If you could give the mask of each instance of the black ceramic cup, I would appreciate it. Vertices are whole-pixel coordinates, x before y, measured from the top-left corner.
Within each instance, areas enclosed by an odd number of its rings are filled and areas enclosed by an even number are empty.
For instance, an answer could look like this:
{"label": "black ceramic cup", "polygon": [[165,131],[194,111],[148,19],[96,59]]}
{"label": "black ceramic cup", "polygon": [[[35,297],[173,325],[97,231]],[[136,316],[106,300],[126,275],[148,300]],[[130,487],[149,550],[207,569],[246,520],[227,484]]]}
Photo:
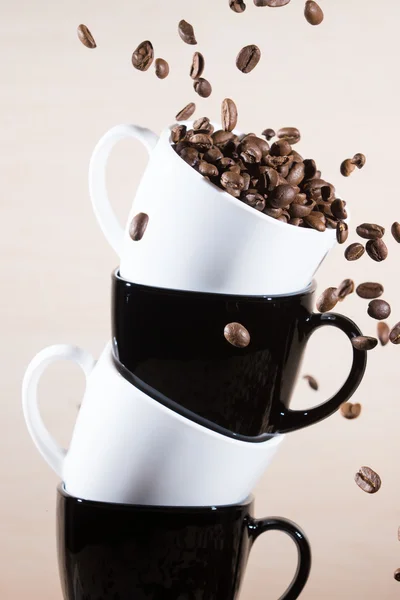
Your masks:
{"label": "black ceramic cup", "polygon": [[[331,415],[352,396],[362,380],[366,365],[366,352],[353,348],[353,359],[349,376],[339,391],[324,403],[306,410],[293,410],[289,408],[292,393],[307,342],[314,331],[323,326],[332,326],[341,329],[349,340],[362,334],[357,326],[344,316],[332,313],[318,314],[312,312],[315,292],[314,285],[302,292],[280,297],[249,297],[179,291],[136,285],[121,278],[116,271],[113,276],[112,313],[113,352],[116,366],[122,375],[152,398],[187,417],[226,435],[231,435],[247,441],[262,441],[271,433],[285,433],[311,425]],[[235,347],[223,336],[226,325],[232,322],[242,324],[250,334],[250,343],[245,347]]]}
{"label": "black ceramic cup", "polygon": [[[65,600],[233,600],[237,599],[251,548],[255,540],[265,531],[278,530],[290,535],[298,550],[298,564],[295,577],[281,600],[294,600],[299,597],[308,579],[311,566],[311,551],[306,536],[298,526],[288,520],[272,517],[258,520],[253,517],[253,498],[249,499],[241,504],[216,507],[189,508],[183,507],[153,507],[100,503],[71,497],[59,485],[57,507],[57,539],[60,576]],[[263,584],[268,590],[268,580]]]}

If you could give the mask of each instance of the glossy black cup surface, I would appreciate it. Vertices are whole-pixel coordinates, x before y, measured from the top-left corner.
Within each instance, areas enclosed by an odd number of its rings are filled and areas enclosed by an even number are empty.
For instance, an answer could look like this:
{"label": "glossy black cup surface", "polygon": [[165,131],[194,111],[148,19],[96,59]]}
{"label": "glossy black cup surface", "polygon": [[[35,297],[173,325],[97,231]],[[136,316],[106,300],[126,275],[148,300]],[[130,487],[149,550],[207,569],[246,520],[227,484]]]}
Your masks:
{"label": "glossy black cup surface", "polygon": [[[278,518],[254,519],[252,498],[239,505],[196,508],[153,507],[99,503],[70,497],[59,485],[57,501],[57,539],[60,576],[65,600],[235,600],[238,596],[251,546],[260,534],[270,530],[279,530],[289,535],[297,546],[299,559],[295,577],[281,600],[294,600],[299,597],[307,581],[311,566],[311,551],[305,534],[293,522]],[[263,585],[268,591],[268,579]]]}
{"label": "glossy black cup surface", "polygon": [[[116,365],[122,375],[154,399],[189,417],[226,434],[261,442],[270,433],[284,433],[310,425],[331,415],[344,402],[350,398],[362,380],[366,364],[366,353],[353,348],[353,362],[348,379],[335,396],[319,406],[307,410],[293,411],[288,407],[307,343],[312,333],[321,326],[328,325],[341,329],[350,340],[362,333],[353,322],[339,314],[313,314],[314,286],[301,293],[279,297],[248,297],[178,291],[136,285],[121,278],[115,272],[112,284],[112,315],[113,351]],[[231,322],[241,323],[250,333],[251,343],[245,348],[234,347],[224,338],[224,327]]]}

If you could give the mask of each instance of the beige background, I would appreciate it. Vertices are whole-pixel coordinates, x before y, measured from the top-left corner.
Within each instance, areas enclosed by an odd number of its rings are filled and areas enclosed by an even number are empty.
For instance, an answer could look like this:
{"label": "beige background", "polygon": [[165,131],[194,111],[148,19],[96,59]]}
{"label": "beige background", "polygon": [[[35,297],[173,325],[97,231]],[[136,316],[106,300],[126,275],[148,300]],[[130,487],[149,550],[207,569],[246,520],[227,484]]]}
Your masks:
{"label": "beige background", "polygon": [[[55,553],[54,520],[56,477],[39,456],[25,430],[20,407],[20,386],[24,368],[37,351],[51,343],[72,342],[99,354],[109,335],[109,277],[118,260],[102,236],[93,216],[87,190],[87,170],[90,153],[98,138],[115,123],[134,122],[160,131],[188,101],[198,101],[197,115],[218,118],[221,99],[228,96],[237,100],[242,130],[259,132],[266,127],[298,125],[304,136],[297,150],[318,160],[323,172],[352,207],[354,223],[370,220],[388,226],[400,217],[398,182],[399,139],[398,26],[400,6],[397,0],[380,3],[369,0],[320,0],[327,16],[323,26],[314,29],[303,20],[303,1],[294,0],[284,9],[257,8],[248,0],[248,10],[240,16],[229,10],[227,0],[157,0],[105,1],[2,0],[0,24],[0,66],[1,212],[0,225],[1,317],[0,556],[0,597],[5,600],[61,599]],[[310,581],[302,597],[306,600],[397,598],[399,590],[392,573],[400,564],[400,544],[397,540],[399,483],[397,460],[399,453],[399,349],[393,346],[371,352],[368,372],[356,398],[364,407],[361,419],[350,422],[337,415],[321,424],[289,436],[281,452],[257,491],[257,515],[277,514],[293,518],[307,531],[315,559]],[[277,599],[293,572],[295,555],[290,541],[271,533],[258,542],[252,554],[242,595],[243,600]],[[316,395],[300,380],[293,406],[299,407],[321,401],[341,385],[349,365],[350,350],[338,332],[320,331],[311,342],[303,369],[319,379],[321,389]],[[59,439],[67,444],[83,389],[83,379],[74,367],[62,364],[51,369],[41,385],[43,411],[47,422]],[[342,247],[337,249],[319,272],[319,288],[337,284],[345,277],[383,281],[393,308],[392,323],[400,319],[400,308],[397,259],[400,247],[389,239],[390,258],[381,266],[364,257],[358,264],[345,263]],[[124,217],[146,162],[145,150],[129,141],[117,148],[110,164],[110,184],[120,216]],[[206,74],[215,88],[209,100],[196,99],[187,73],[193,49],[181,42],[175,30],[181,17],[193,23],[207,64]],[[129,64],[132,50],[144,39],[152,39],[157,53],[171,63],[171,77],[159,82],[152,71],[140,74]],[[365,463],[380,472],[384,484],[376,497],[362,493],[353,482],[354,472]],[[247,43],[258,43],[263,52],[262,62],[252,74],[244,76],[235,69],[236,52]],[[355,296],[339,307],[372,335],[376,325],[365,314],[366,305]],[[338,172],[341,160],[361,150],[369,157],[365,169],[345,181]],[[92,52],[77,41],[76,28],[81,21],[91,28],[99,47]]]}

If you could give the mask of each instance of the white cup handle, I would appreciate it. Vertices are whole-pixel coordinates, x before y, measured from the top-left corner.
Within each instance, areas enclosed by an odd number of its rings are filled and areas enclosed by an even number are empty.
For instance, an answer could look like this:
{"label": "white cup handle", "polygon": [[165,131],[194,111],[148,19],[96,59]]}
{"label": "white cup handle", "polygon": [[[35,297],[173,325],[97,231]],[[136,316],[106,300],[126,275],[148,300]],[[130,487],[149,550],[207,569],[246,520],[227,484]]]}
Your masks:
{"label": "white cup handle", "polygon": [[108,159],[111,152],[116,143],[123,139],[130,137],[141,141],[144,145],[150,155],[159,140],[158,136],[153,132],[145,128],[133,125],[117,125],[111,129],[100,139],[93,152],[90,163],[89,172],[89,190],[93,208],[99,224],[104,235],[119,257],[121,256],[122,245],[124,230],[116,216],[108,197],[106,182],[106,168]]}
{"label": "white cup handle", "polygon": [[60,360],[71,360],[81,367],[87,379],[96,363],[95,359],[87,352],[77,347],[68,345],[55,345],[44,349],[36,355],[29,365],[24,376],[22,388],[22,400],[24,417],[29,432],[37,448],[42,456],[58,475],[62,478],[63,463],[68,450],[61,447],[51,435],[45,426],[40,414],[37,393],[37,389],[41,376],[49,365]]}

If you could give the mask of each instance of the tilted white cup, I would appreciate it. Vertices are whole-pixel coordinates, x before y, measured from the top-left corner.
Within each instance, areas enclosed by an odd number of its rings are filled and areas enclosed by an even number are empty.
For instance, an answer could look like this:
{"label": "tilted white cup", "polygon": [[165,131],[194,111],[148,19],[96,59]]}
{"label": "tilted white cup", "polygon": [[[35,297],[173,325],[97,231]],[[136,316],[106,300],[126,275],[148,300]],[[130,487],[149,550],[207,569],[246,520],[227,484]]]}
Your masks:
{"label": "tilted white cup", "polygon": [[[336,242],[336,230],[328,229],[322,233],[312,229],[300,228],[277,221],[237,200],[204,178],[177,155],[170,143],[170,128],[165,129],[159,138],[152,131],[133,125],[120,125],[113,128],[99,141],[92,155],[89,172],[90,195],[95,213],[103,233],[120,258],[120,272],[123,278],[138,284],[183,290],[242,295],[284,295],[306,288],[323,260]],[[108,198],[106,183],[106,166],[110,152],[118,141],[130,137],[140,140],[149,152],[149,162],[138,189],[125,229],[121,227]],[[132,220],[139,213],[144,213],[150,218],[141,241],[133,241],[129,233]]]}
{"label": "tilted white cup", "polygon": [[[62,345],[45,348],[32,360],[25,374],[22,393],[24,414],[29,433],[42,456],[64,482],[67,492],[73,496],[95,501],[136,504],[186,506],[221,505],[241,502],[248,496],[270,463],[284,438],[282,434],[262,443],[242,442],[220,434],[201,426],[163,406],[137,389],[121,376],[114,366],[109,343],[97,363],[88,352],[73,346]],[[64,359],[71,360],[80,366],[85,374],[87,383],[84,398],[78,415],[69,449],[61,448],[45,427],[39,411],[37,389],[41,375],[51,363]]]}

